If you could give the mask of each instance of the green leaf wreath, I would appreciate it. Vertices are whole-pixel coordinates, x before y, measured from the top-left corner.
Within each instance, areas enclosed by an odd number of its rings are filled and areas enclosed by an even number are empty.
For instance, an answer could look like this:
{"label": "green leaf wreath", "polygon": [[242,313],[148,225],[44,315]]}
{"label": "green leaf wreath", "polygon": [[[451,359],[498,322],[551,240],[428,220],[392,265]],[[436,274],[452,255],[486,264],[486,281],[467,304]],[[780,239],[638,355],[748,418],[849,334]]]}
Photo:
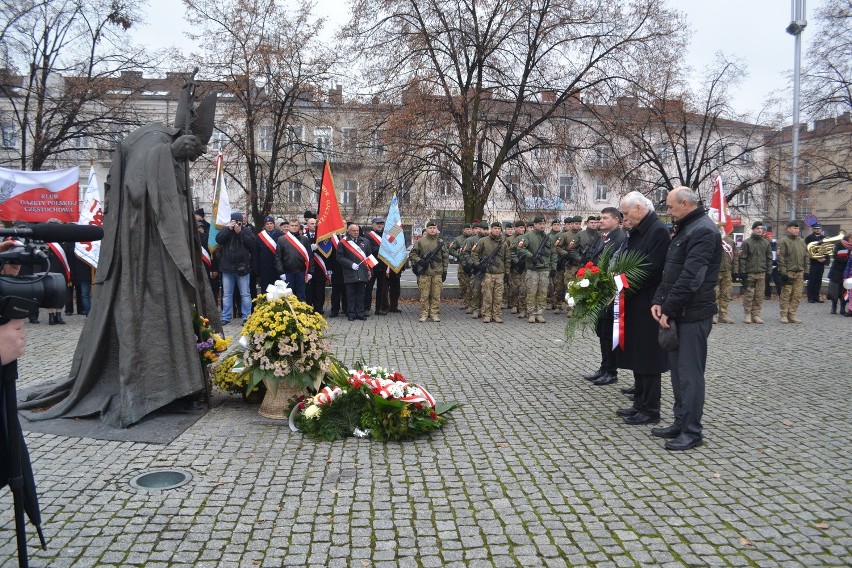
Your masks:
{"label": "green leaf wreath", "polygon": [[566,340],[570,342],[579,330],[596,329],[599,319],[609,304],[613,302],[616,292],[615,275],[624,274],[630,287],[625,292],[629,296],[634,288],[642,284],[647,275],[645,264],[646,254],[636,251],[623,251],[613,255],[612,247],[606,247],[600,256],[597,264],[589,262],[578,270],[575,278],[571,280],[567,286],[566,301],[573,309],[573,313],[566,326]]}

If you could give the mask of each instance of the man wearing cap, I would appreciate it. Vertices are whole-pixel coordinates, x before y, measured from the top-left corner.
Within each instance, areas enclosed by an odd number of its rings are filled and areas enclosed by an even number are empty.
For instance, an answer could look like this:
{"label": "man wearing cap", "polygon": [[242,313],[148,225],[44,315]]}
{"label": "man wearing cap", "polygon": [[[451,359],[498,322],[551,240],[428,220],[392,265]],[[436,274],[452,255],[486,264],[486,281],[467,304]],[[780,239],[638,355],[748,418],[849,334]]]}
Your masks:
{"label": "man wearing cap", "polygon": [[474,246],[471,254],[476,273],[482,274],[482,303],[481,312],[484,323],[490,323],[493,319],[494,323],[503,323],[502,316],[502,304],[504,288],[504,277],[508,271],[510,262],[509,251],[506,240],[502,235],[501,224],[495,220],[491,225],[489,235],[480,239]]}
{"label": "man wearing cap", "polygon": [[374,217],[371,222],[371,229],[366,236],[371,246],[371,254],[378,260],[378,264],[372,270],[371,277],[366,286],[365,297],[365,308],[368,313],[371,307],[374,285],[376,289],[375,300],[375,315],[387,315],[387,281],[386,277],[387,265],[379,259],[378,254],[381,245],[383,232],[385,224],[385,219],[378,217]]}
{"label": "man wearing cap", "polygon": [[526,318],[526,298],[527,294],[526,277],[526,262],[522,259],[518,259],[514,250],[517,246],[518,241],[524,238],[526,230],[526,222],[519,220],[514,223],[515,230],[515,234],[508,242],[510,253],[509,290],[509,305],[512,314],[518,314],[518,318]]}
{"label": "man wearing cap", "polygon": [[268,286],[272,284],[278,280],[280,272],[276,271],[275,261],[277,249],[277,241],[284,234],[275,227],[275,221],[273,216],[269,215],[264,218],[264,228],[258,233],[256,241],[256,251],[252,258],[254,265],[254,270],[258,277],[261,293],[265,293]]}
{"label": "man wearing cap", "polygon": [[[559,274],[558,267],[558,256],[555,269],[551,270],[548,276],[548,283],[547,304],[552,311],[561,311],[562,298],[559,298],[557,294],[558,290],[558,284],[557,279]],[[562,224],[558,218],[554,218],[551,222],[551,228],[548,237],[551,242],[551,249],[556,253],[556,243],[562,233]]]}
{"label": "man wearing cap", "polygon": [[310,269],[310,278],[306,285],[306,300],[314,309],[316,313],[323,315],[326,295],[326,287],[331,281],[335,266],[330,259],[326,259],[318,250],[316,242],[317,232],[317,220],[314,216],[306,219],[305,228],[305,237],[310,244],[310,251],[312,257]]}
{"label": "man wearing cap", "polygon": [[474,245],[482,238],[488,235],[488,225],[484,222],[476,222],[471,235],[464,243],[460,256],[460,264],[470,277],[468,287],[467,305],[468,305],[466,312],[471,314],[473,318],[477,318],[481,317],[481,278],[474,274],[474,266],[471,255]]}
{"label": "man wearing cap", "polygon": [[429,315],[435,323],[440,321],[440,313],[442,285],[446,278],[449,256],[445,243],[438,235],[438,228],[435,221],[431,220],[426,223],[426,233],[413,246],[409,255],[412,267],[416,267],[419,273],[417,278],[420,295],[420,315],[419,322],[426,322]]}
{"label": "man wearing cap", "polygon": [[[719,323],[732,324],[736,322],[728,316],[728,311],[730,300],[730,291],[732,286],[733,270],[737,263],[739,252],[732,233],[728,233],[722,240],[723,251],[720,269],[719,281],[716,290],[716,295],[719,313],[714,318],[713,323]],[[719,231],[725,231],[721,227]]]}
{"label": "man wearing cap", "polygon": [[222,229],[216,236],[216,241],[219,246],[219,266],[222,278],[223,291],[222,310],[222,321],[223,325],[231,321],[233,314],[233,299],[235,285],[238,289],[240,296],[240,312],[244,323],[251,312],[252,306],[250,290],[250,276],[252,265],[252,255],[255,248],[254,236],[243,225],[243,214],[239,211],[232,211],[229,225]]}
{"label": "man wearing cap", "polygon": [[581,265],[591,260],[589,252],[595,243],[599,239],[598,232],[598,217],[591,215],[586,219],[586,228],[578,232],[572,241],[571,248],[579,253],[579,264]]}
{"label": "man wearing cap", "polygon": [[300,301],[306,301],[306,284],[312,277],[310,271],[312,263],[311,243],[305,236],[300,234],[301,224],[297,218],[291,218],[289,222],[288,232],[278,238],[275,262],[276,269],[282,279],[286,281],[289,287]]}
{"label": "man wearing cap", "polygon": [[548,277],[551,271],[556,269],[556,257],[553,247],[553,243],[545,232],[546,225],[544,217],[538,216],[533,219],[533,230],[527,233],[518,241],[514,251],[514,258],[516,262],[522,260],[526,261],[527,275],[526,280],[528,289],[526,307],[529,323],[545,323],[543,316],[547,298]]}
{"label": "man wearing cap", "polygon": [[201,232],[204,243],[208,243],[210,224],[205,218],[205,213],[203,208],[199,208],[194,211],[194,216],[196,223],[200,223],[204,230]]}
{"label": "man wearing cap", "polygon": [[[579,256],[570,247],[571,242],[579,231],[579,227],[575,226],[574,219],[581,219],[578,217],[568,217],[564,219],[564,229],[554,244],[555,251],[557,255],[557,288],[555,292],[557,303],[557,313],[561,311],[566,291],[567,284],[576,272],[577,266],[579,263]],[[570,318],[572,308],[566,306],[566,310]],[[570,271],[573,266],[573,273]]]}
{"label": "man wearing cap", "polygon": [[[509,253],[510,257],[506,272],[504,275],[504,289],[502,309],[509,309],[509,294],[511,258],[511,253]],[[507,251],[509,251],[510,244],[514,237],[515,231],[514,223],[506,221],[502,225],[504,238],[506,243]]]}
{"label": "man wearing cap", "polygon": [[738,259],[739,273],[743,274],[742,289],[744,316],[744,323],[749,324],[753,323],[760,324],[764,323],[760,316],[764,297],[764,288],[766,275],[771,273],[772,267],[771,249],[769,243],[764,237],[764,226],[762,222],[756,220],[752,226],[751,236],[743,241],[741,251]]}
{"label": "man wearing cap", "polygon": [[458,270],[457,270],[459,285],[459,296],[462,302],[462,309],[468,310],[467,300],[468,302],[468,290],[470,278],[466,271],[462,268],[460,258],[462,249],[467,239],[471,236],[473,229],[473,224],[465,224],[463,228],[463,233],[454,238],[448,248],[448,253],[451,258],[455,259]]}
{"label": "man wearing cap", "polygon": [[803,323],[796,316],[802,293],[804,271],[808,264],[809,256],[804,241],[799,237],[800,229],[798,221],[790,221],[787,225],[786,236],[778,243],[778,270],[782,285],[782,290],[780,296],[780,320],[782,324],[791,323]]}
{"label": "man wearing cap", "polygon": [[[828,256],[822,256],[810,259],[809,264],[807,291],[807,298],[809,303],[825,303],[820,298],[820,293],[822,285],[822,281],[825,267],[829,258]],[[805,246],[811,243],[821,243],[825,237],[823,233],[821,224],[817,222],[811,226],[812,233],[804,239]]]}

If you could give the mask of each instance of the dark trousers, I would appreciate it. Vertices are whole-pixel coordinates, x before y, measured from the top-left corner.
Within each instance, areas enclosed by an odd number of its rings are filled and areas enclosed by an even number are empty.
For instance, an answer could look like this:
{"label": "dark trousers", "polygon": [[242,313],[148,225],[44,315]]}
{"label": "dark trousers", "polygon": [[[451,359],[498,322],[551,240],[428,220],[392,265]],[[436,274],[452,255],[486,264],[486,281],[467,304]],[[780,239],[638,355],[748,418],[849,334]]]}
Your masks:
{"label": "dark trousers", "polygon": [[343,272],[340,269],[332,271],[331,284],[331,315],[337,315],[342,309],[343,313],[347,313],[347,304],[346,289],[341,272]]}
{"label": "dark trousers", "polygon": [[634,371],[635,386],[634,403],[634,408],[641,412],[650,416],[659,417],[660,413],[661,387],[661,373],[638,373]]}
{"label": "dark trousers", "polygon": [[386,300],[387,296],[387,283],[385,269],[380,264],[366,285],[365,296],[365,308],[368,312],[372,303],[374,284],[376,289],[375,304],[375,313],[386,312],[387,310]]}
{"label": "dark trousers", "polygon": [[678,322],[677,326],[679,346],[677,350],[668,352],[668,359],[671,370],[671,380],[674,397],[674,405],[673,410],[675,422],[680,424],[682,434],[686,434],[694,439],[702,437],[702,426],[701,422],[705,397],[705,373],[708,339],[712,326],[712,316],[695,322]]}
{"label": "dark trousers", "polygon": [[74,311],[74,297],[75,297],[73,284],[66,287],[66,301],[64,306],[66,315],[73,315]]}
{"label": "dark trousers", "polygon": [[387,278],[388,302],[387,306],[389,310],[397,310],[400,296],[401,294],[401,275],[392,271]]}
{"label": "dark trousers", "polygon": [[315,274],[311,280],[306,286],[306,300],[318,314],[323,314],[326,295],[325,289],[326,285],[325,276],[321,273],[319,274]]}
{"label": "dark trousers", "polygon": [[608,310],[600,316],[598,324],[597,333],[600,341],[601,357],[600,371],[617,377],[617,349],[612,349],[612,342],[613,338],[612,334],[613,318],[613,313]]}
{"label": "dark trousers", "polygon": [[348,318],[365,317],[365,302],[364,304],[365,294],[366,282],[354,282],[345,284],[347,300],[347,313]]}
{"label": "dark trousers", "polygon": [[291,289],[299,301],[306,302],[306,291],[305,274],[304,270],[299,272],[287,273],[284,274],[287,285]]}
{"label": "dark trousers", "polygon": [[808,274],[807,291],[807,297],[808,301],[815,301],[819,300],[819,296],[822,284],[822,280],[825,268],[825,264],[815,262],[811,262]]}

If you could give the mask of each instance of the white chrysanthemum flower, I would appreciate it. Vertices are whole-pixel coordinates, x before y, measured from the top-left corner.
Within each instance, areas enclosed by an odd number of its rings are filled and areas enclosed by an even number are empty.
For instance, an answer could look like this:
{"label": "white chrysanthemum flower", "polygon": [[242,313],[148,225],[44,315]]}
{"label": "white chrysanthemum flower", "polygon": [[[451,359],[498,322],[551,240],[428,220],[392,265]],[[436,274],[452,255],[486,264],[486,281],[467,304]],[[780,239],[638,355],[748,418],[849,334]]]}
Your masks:
{"label": "white chrysanthemum flower", "polygon": [[579,286],[582,288],[586,288],[590,285],[590,281],[589,280],[584,278],[584,279],[579,282]]}
{"label": "white chrysanthemum flower", "polygon": [[315,405],[311,405],[306,408],[304,414],[307,419],[313,419],[318,417],[321,413],[321,408]]}

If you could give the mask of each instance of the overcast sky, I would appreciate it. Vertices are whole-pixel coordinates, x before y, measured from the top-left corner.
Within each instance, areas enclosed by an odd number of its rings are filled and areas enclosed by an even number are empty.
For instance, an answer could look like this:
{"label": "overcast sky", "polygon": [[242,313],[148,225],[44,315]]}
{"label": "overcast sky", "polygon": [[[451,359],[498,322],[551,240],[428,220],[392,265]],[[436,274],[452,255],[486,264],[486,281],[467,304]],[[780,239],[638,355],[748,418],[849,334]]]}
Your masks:
{"label": "overcast sky", "polygon": [[[739,59],[747,66],[748,77],[735,94],[734,107],[739,112],[755,113],[762,109],[766,98],[773,93],[790,102],[784,105],[785,116],[791,113],[791,81],[794,53],[794,39],[784,31],[790,21],[790,0],[668,0],[671,6],[685,13],[692,30],[691,45],[687,56],[688,64],[698,72],[714,61],[716,52],[721,51],[727,56]],[[150,8],[147,25],[138,27],[135,33],[137,40],[155,48],[173,45],[189,52],[194,47],[190,41],[175,41],[184,36],[187,25],[183,17],[184,11],[183,4],[174,0],[149,0]],[[316,12],[328,17],[330,27],[338,25],[347,19],[348,11],[343,0],[318,0]],[[803,34],[803,55],[814,36],[813,12],[824,0],[812,0],[808,4],[808,17],[810,24]]]}

